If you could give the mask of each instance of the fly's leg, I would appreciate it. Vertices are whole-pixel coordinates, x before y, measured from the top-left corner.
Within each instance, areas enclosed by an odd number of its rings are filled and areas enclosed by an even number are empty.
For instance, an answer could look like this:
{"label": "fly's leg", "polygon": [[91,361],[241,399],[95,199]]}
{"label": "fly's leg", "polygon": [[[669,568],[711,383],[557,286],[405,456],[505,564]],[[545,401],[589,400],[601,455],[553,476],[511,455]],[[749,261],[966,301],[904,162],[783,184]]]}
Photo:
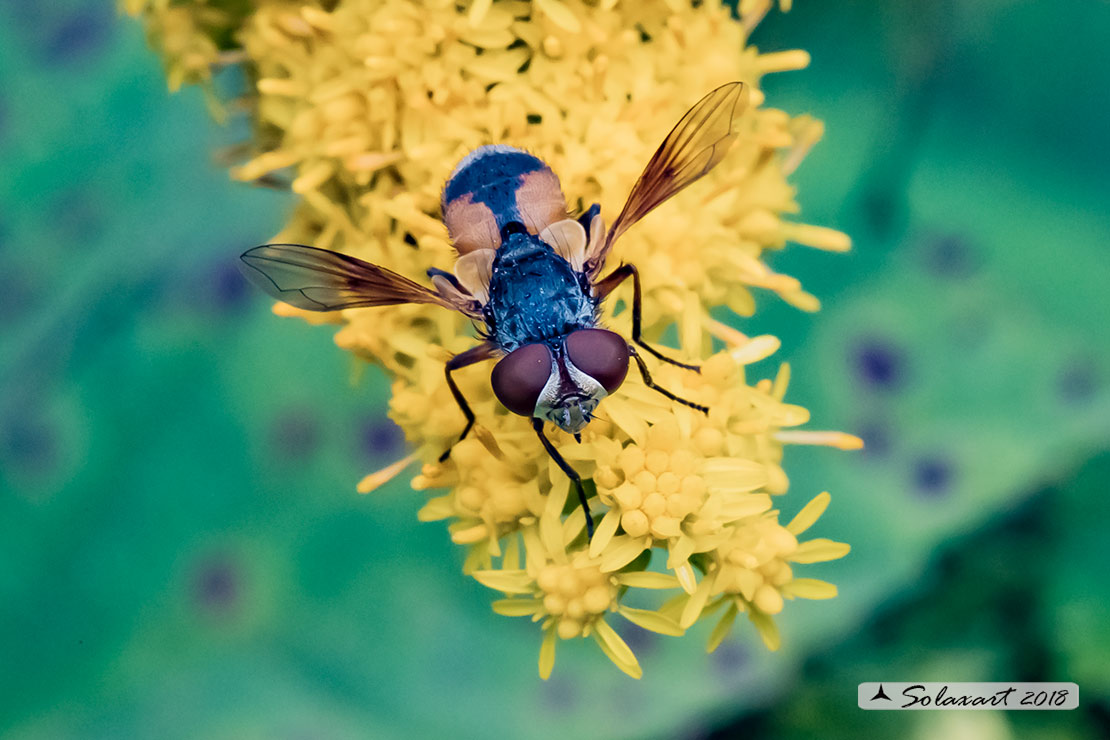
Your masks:
{"label": "fly's leg", "polygon": [[[632,326],[633,341],[659,359],[683,368],[700,372],[700,367],[679,362],[662,354],[641,339],[641,290],[638,272],[634,265],[624,264],[594,285],[598,301],[603,299],[628,277],[632,277],[634,292],[632,311],[633,328]],[[654,383],[644,360],[631,344],[627,347],[637,366],[646,386],[677,402],[704,413],[708,414],[708,408],[679,397]]]}
{"label": "fly's leg", "polygon": [[596,283],[595,289],[599,302],[627,278],[631,276],[633,281],[632,332],[633,341],[648,352],[659,359],[682,368],[700,372],[700,366],[683,363],[664,355],[641,339],[641,287],[638,272],[635,266],[630,264],[623,264],[603,279]]}
{"label": "fly's leg", "polygon": [[[445,374],[448,386],[455,400],[466,419],[466,424],[456,444],[464,439],[471,430],[475,422],[475,417],[466,400],[452,377],[452,372],[462,368],[493,357],[496,348],[490,342],[485,342],[466,351],[454,356],[446,363]],[[453,444],[439,458],[439,462],[443,462],[449,457]]]}
{"label": "fly's leg", "polygon": [[632,357],[635,361],[646,386],[660,393],[671,400],[707,414],[709,410],[708,407],[695,403],[677,396],[671,392],[655,384],[651,377],[644,360],[635,349],[630,344],[628,348]]}
{"label": "fly's leg", "polygon": [[573,483],[576,489],[579,501],[585,515],[588,540],[593,538],[594,527],[581,478],[571,465],[564,459],[543,433],[543,420],[533,417],[533,427],[548,454]]}

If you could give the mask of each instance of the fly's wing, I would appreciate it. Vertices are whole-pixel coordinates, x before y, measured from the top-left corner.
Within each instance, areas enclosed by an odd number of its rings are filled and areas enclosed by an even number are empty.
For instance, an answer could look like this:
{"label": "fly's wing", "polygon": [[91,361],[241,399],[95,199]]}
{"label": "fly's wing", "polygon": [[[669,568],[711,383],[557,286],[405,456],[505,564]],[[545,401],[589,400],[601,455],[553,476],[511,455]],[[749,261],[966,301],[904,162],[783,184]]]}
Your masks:
{"label": "fly's wing", "polygon": [[594,279],[603,268],[607,256],[617,238],[656,207],[706,174],[721,161],[735,138],[732,128],[735,119],[748,101],[747,87],[741,82],[731,82],[712,91],[691,108],[679,121],[654,154],[633,188],[623,209],[604,239],[591,244],[585,267]]}
{"label": "fly's wing", "polygon": [[240,269],[249,281],[276,299],[302,309],[314,311],[331,311],[349,308],[414,303],[434,304],[461,311],[470,316],[474,315],[469,297],[461,295],[444,296],[391,271],[356,258],[327,250],[294,244],[274,244],[256,247],[242,254]]}

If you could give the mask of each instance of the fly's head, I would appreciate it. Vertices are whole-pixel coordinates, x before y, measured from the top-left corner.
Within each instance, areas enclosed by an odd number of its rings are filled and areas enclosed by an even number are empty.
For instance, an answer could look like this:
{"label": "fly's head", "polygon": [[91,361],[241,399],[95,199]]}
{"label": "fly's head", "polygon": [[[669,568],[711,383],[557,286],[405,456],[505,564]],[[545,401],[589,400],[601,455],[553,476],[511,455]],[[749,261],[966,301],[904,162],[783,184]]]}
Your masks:
{"label": "fly's head", "polygon": [[622,383],[627,373],[629,360],[628,345],[622,337],[605,329],[588,328],[574,331],[553,346],[543,343],[526,344],[513,351],[499,361],[492,372],[491,383],[495,394],[504,406],[516,414],[551,421],[568,433],[577,434],[589,423],[600,400],[615,391]]}

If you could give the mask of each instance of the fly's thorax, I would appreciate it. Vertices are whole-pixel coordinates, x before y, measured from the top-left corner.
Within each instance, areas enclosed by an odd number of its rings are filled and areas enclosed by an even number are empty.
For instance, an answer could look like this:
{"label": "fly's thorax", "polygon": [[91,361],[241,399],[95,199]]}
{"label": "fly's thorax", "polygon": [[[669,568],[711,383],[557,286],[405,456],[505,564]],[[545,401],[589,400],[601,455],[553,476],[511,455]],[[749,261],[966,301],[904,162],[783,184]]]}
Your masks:
{"label": "fly's thorax", "polygon": [[535,235],[523,231],[507,235],[493,261],[489,289],[489,297],[483,311],[491,338],[500,348],[509,352],[529,343],[553,341],[578,329],[596,326],[596,304],[588,287],[565,259]]}

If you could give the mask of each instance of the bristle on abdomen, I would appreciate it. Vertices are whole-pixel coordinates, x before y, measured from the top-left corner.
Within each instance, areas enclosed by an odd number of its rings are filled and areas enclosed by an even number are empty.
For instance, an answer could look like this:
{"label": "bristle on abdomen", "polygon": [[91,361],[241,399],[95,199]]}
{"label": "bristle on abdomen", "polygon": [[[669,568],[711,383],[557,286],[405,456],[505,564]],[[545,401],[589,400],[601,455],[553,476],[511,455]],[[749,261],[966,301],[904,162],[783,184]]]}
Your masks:
{"label": "bristle on abdomen", "polygon": [[501,245],[500,231],[508,222],[522,222],[530,233],[537,234],[550,224],[566,217],[567,207],[557,176],[540,158],[505,144],[479,147],[461,160],[446,183],[443,194],[443,217],[453,244],[461,255],[479,249],[495,249]]}

